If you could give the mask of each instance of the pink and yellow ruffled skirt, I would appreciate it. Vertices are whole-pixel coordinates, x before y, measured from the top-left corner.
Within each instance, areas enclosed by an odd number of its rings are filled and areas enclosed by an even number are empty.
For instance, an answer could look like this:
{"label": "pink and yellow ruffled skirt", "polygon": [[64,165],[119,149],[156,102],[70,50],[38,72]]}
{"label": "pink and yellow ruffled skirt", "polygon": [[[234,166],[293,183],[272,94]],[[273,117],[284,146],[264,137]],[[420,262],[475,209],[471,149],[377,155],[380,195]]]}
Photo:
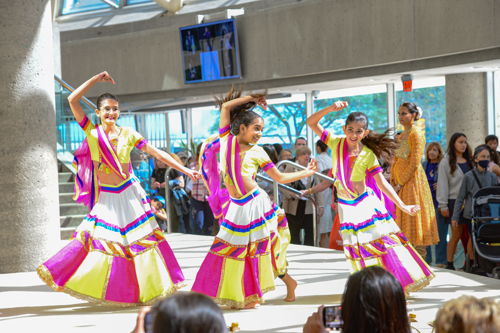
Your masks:
{"label": "pink and yellow ruffled skirt", "polygon": [[243,308],[250,303],[263,302],[262,296],[266,292],[275,289],[274,277],[286,273],[286,250],[290,241],[290,234],[285,216],[281,209],[272,202],[267,194],[257,187],[251,192],[239,199],[231,198],[227,212],[221,222],[219,231],[210,249],[197,274],[192,290],[213,297],[217,303],[235,308]]}
{"label": "pink and yellow ruffled skirt", "polygon": [[157,298],[169,295],[176,291],[184,280],[184,276],[170,247],[155,220],[145,192],[133,177],[117,186],[101,185],[97,203],[79,226],[68,244],[36,269],[39,275],[55,291],[62,291],[79,298],[91,301],[107,303],[135,304],[139,305],[153,303]]}
{"label": "pink and yellow ruffled skirt", "polygon": [[406,292],[418,291],[427,285],[435,276],[428,265],[416,251],[391,217],[378,197],[370,189],[353,200],[346,200],[339,197],[340,230],[343,242],[344,252],[347,260],[351,265],[353,272],[361,270],[365,267],[377,265],[383,267],[397,278]]}

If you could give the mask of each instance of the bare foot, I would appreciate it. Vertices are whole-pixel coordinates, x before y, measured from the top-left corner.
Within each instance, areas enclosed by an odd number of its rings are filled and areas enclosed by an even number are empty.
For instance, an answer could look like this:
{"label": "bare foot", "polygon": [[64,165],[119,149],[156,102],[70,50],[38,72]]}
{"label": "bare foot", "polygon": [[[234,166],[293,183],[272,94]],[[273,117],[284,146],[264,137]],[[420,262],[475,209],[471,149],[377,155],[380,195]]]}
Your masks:
{"label": "bare foot", "polygon": [[249,303],[244,306],[244,309],[254,309],[258,307],[260,305],[258,301],[254,301],[254,302]]}
{"label": "bare foot", "polygon": [[295,301],[295,290],[298,284],[297,281],[293,279],[290,275],[286,274],[285,275],[282,279],[285,284],[286,284],[287,290],[287,296],[283,300],[287,302],[291,302]]}

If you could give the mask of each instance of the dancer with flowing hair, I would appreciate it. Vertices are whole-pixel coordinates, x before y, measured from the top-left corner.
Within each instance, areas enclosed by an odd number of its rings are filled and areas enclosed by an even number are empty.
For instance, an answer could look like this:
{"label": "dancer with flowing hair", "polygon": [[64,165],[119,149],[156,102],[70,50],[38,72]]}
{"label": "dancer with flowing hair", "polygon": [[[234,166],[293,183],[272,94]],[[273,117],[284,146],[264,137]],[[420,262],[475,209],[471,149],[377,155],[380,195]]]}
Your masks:
{"label": "dancer with flowing hair", "polygon": [[381,191],[405,214],[415,215],[419,209],[419,205],[407,205],[403,203],[394,190],[383,176],[377,157],[392,155],[398,144],[390,136],[390,130],[381,134],[370,131],[368,117],[360,112],[349,113],[343,128],[345,136],[336,137],[319,125],[320,120],[329,113],[339,111],[347,107],[348,102],[338,101],[316,113],[307,118],[307,124],[332,150],[332,173],[336,179],[335,184],[337,191],[341,233],[345,256],[352,267],[352,271],[358,271],[367,266],[381,266],[393,274],[403,287],[406,293],[419,290],[429,283],[434,276],[428,265],[418,254],[401,231],[384,205]]}
{"label": "dancer with flowing hair", "polygon": [[116,125],[120,113],[118,98],[106,92],[98,97],[96,113],[100,120],[100,125],[92,124],[82,109],[80,102],[86,92],[98,82],[115,82],[107,72],[102,72],[89,79],[68,96],[68,101],[76,120],[87,137],[75,154],[75,200],[88,206],[90,211],[76,230],[68,244],[49,259],[38,267],[37,271],[40,277],[51,287],[57,291],[62,291],[79,298],[101,303],[128,305],[134,304],[139,305],[152,303],[158,298],[171,294],[179,288],[184,280],[183,274],[172,251],[156,221],[150,205],[150,200],[134,175],[130,159],[130,153],[134,147],[152,155],[157,159],[195,179],[199,177],[199,173],[182,166],[169,155],[150,145],[141,135],[131,128]]}
{"label": "dancer with flowing hair", "polygon": [[[255,94],[242,97],[239,90],[232,88],[225,97],[217,100],[221,113],[219,125],[219,134],[208,139],[204,144],[200,158],[202,174],[210,193],[207,199],[216,217],[220,219],[220,229],[197,274],[192,290],[212,297],[219,304],[235,308],[252,308],[263,302],[263,293],[274,289],[276,276],[281,277],[287,288],[286,301],[294,301],[297,282],[287,273],[286,250],[290,240],[290,234],[284,212],[272,202],[266,192],[259,188],[255,179],[258,169],[262,168],[271,178],[280,183],[287,183],[313,175],[316,169],[316,164],[314,160],[309,163],[306,170],[289,173],[280,173],[263,149],[256,144],[262,136],[264,125],[263,117],[251,110],[257,105],[266,109],[267,105],[264,94]],[[225,189],[220,188],[220,170]],[[216,153],[220,153],[220,168]]]}

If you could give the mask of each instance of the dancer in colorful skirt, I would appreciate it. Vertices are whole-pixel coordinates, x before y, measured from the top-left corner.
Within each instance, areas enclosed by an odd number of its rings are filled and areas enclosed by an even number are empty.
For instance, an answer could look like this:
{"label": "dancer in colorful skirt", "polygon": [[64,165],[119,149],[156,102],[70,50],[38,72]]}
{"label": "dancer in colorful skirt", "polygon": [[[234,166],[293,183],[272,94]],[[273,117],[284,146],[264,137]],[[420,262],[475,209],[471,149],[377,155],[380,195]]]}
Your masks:
{"label": "dancer in colorful skirt", "polygon": [[80,106],[80,100],[88,90],[98,82],[115,82],[107,72],[103,72],[87,80],[68,97],[69,103],[76,120],[85,132],[86,138],[75,154],[75,165],[77,172],[75,179],[75,200],[88,206],[90,211],[76,230],[68,244],[48,260],[38,267],[37,271],[40,277],[52,288],[89,301],[122,304],[148,304],[160,297],[171,294],[177,290],[184,280],[183,274],[171,249],[157,223],[151,209],[149,199],[134,175],[130,160],[130,152],[134,147],[138,148],[195,179],[199,177],[199,174],[178,164],[170,155],[153,147],[138,133],[130,128],[116,126],[116,122],[120,114],[118,99],[113,95],[106,93],[98,97],[96,113],[101,121],[101,126],[92,124]]}
{"label": "dancer in colorful skirt", "polygon": [[[290,240],[290,234],[284,212],[272,202],[266,192],[259,188],[255,179],[258,169],[262,168],[272,178],[280,183],[288,183],[314,174],[316,167],[316,161],[310,161],[306,170],[286,174],[279,172],[263,148],[256,144],[262,136],[264,122],[261,116],[250,110],[257,105],[266,108],[265,95],[257,94],[241,97],[241,91],[231,89],[225,97],[217,100],[221,110],[219,135],[209,138],[204,144],[201,155],[202,174],[209,190],[208,200],[214,214],[220,220],[220,229],[210,249],[197,274],[192,290],[213,297],[217,303],[235,308],[252,308],[263,301],[262,297],[264,293],[275,288],[275,277],[279,276],[287,286],[286,301],[294,301],[297,282],[287,273],[286,250]],[[226,188],[221,190],[217,152],[220,157],[220,168]]]}
{"label": "dancer in colorful skirt", "polygon": [[414,215],[419,209],[419,205],[405,205],[384,177],[377,158],[381,156],[391,156],[397,145],[389,136],[390,131],[380,134],[372,132],[368,129],[368,117],[360,112],[350,113],[343,128],[346,137],[336,137],[319,125],[319,121],[329,113],[339,111],[348,106],[347,102],[338,102],[310,116],[307,120],[308,125],[332,150],[332,173],[336,179],[335,184],[337,190],[341,233],[345,255],[353,271],[358,271],[364,267],[378,265],[383,267],[394,275],[399,280],[406,292],[416,291],[427,285],[434,275],[428,266],[408,241],[388,212],[384,204],[384,196],[381,195],[380,190],[404,213]]}

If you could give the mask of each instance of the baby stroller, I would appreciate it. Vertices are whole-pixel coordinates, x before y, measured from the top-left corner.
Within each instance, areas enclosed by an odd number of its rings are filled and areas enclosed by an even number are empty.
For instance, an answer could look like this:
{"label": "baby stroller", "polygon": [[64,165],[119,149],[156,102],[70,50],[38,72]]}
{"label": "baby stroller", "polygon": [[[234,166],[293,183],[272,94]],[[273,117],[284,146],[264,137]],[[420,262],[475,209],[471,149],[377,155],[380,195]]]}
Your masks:
{"label": "baby stroller", "polygon": [[491,186],[480,189],[473,195],[472,202],[473,207],[472,216],[472,231],[471,235],[475,252],[475,265],[474,270],[480,272],[484,272],[491,277],[500,278],[500,190],[500,186]]}

